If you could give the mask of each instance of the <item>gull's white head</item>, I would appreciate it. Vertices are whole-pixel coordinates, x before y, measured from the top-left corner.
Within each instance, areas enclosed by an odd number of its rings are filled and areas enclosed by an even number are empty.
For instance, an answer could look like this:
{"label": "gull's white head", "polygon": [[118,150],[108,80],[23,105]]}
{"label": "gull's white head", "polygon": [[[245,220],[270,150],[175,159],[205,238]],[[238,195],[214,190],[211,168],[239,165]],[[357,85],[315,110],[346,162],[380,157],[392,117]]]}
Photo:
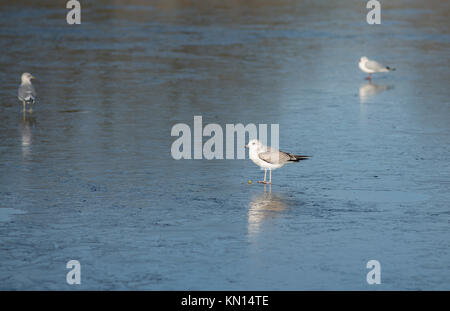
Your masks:
{"label": "gull's white head", "polygon": [[34,75],[33,77],[30,73],[26,72],[22,74],[21,79],[22,84],[27,83],[31,83],[31,79],[34,79]]}
{"label": "gull's white head", "polygon": [[246,148],[249,148],[251,150],[258,150],[263,148],[264,146],[263,144],[256,139],[251,139],[253,140],[250,140],[248,144],[247,143]]}
{"label": "gull's white head", "polygon": [[360,58],[360,62],[364,62],[364,63],[368,61],[368,58],[364,56]]}

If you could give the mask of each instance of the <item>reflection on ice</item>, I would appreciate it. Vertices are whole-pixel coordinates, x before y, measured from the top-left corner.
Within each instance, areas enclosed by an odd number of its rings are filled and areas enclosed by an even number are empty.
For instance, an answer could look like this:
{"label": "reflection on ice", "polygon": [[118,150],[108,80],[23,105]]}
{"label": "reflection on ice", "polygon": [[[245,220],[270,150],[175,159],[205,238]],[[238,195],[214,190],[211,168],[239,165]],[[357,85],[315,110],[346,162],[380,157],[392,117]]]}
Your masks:
{"label": "reflection on ice", "polygon": [[269,185],[269,192],[266,191],[262,194],[255,196],[250,203],[248,214],[248,231],[249,235],[256,235],[261,232],[262,226],[265,221],[272,219],[278,216],[280,212],[284,211],[287,207],[287,205],[282,198],[276,195],[271,193],[271,189]]}
{"label": "reflection on ice", "polygon": [[369,82],[365,83],[360,86],[359,91],[360,103],[365,103],[371,98],[380,93],[386,91],[384,90],[389,90],[393,88],[393,86],[389,85],[381,85],[373,83],[369,81]]}
{"label": "reflection on ice", "polygon": [[35,126],[36,122],[36,118],[31,115],[28,115],[24,114],[20,122],[21,139],[22,155],[24,159],[28,158],[31,154],[32,140],[32,128]]}

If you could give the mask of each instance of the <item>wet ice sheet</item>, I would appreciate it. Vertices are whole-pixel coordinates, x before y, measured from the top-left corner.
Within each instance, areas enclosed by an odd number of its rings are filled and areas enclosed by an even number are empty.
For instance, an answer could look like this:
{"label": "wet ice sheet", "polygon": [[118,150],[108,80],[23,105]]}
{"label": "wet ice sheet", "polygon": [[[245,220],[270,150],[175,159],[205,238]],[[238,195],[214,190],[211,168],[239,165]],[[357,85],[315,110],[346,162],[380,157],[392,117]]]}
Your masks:
{"label": "wet ice sheet", "polygon": [[[373,289],[365,283],[367,260],[376,259],[382,263],[382,289],[449,289],[449,222],[449,70],[442,62],[448,59],[449,39],[446,3],[437,1],[384,4],[382,26],[365,25],[365,7],[358,1],[339,4],[335,9],[326,1],[307,4],[273,3],[215,5],[190,7],[178,2],[151,7],[136,1],[135,6],[111,5],[104,2],[84,5],[83,26],[70,28],[61,19],[60,8],[49,2],[30,5],[14,1],[14,5],[0,4],[0,45],[5,48],[0,56],[0,207],[23,211],[0,222],[0,289],[73,289],[65,283],[66,261],[76,259],[82,263],[82,289]],[[179,121],[192,125],[194,115],[202,115],[205,123],[280,123],[280,149],[312,155],[313,159],[274,171],[272,189],[248,181],[262,179],[263,173],[250,161],[177,161],[170,159],[170,128]],[[16,96],[19,74],[30,70],[37,78],[35,85],[41,100],[31,116],[22,117]],[[376,76],[369,85],[356,65],[362,54],[396,66],[396,73]],[[19,32],[16,20],[22,20]]]}
{"label": "wet ice sheet", "polygon": [[11,208],[0,208],[0,222],[6,222],[11,221],[14,217],[14,215],[19,215],[25,213],[22,211],[17,209]]}

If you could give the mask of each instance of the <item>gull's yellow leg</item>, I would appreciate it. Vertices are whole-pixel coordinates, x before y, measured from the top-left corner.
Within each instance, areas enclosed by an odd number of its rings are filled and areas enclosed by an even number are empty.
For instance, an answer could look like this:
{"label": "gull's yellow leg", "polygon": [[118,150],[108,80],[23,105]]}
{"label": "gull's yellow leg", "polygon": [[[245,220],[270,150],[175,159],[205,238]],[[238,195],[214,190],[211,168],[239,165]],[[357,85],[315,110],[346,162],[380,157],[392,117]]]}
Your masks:
{"label": "gull's yellow leg", "polygon": [[258,183],[264,183],[265,184],[266,183],[266,179],[267,169],[265,169],[265,172],[264,181],[258,181]]}

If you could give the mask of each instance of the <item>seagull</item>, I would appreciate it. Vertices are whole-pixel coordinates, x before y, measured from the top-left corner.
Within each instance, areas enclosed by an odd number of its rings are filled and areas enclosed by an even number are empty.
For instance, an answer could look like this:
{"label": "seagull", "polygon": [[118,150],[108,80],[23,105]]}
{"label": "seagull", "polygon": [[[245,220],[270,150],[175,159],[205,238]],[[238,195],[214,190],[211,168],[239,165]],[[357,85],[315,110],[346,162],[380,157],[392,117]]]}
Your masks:
{"label": "seagull", "polygon": [[[273,148],[266,146],[260,142],[256,139],[253,139],[244,147],[249,148],[249,157],[255,164],[259,166],[265,170],[264,181],[258,181],[258,183],[271,184],[271,171],[281,167],[285,164],[289,162],[298,162],[310,158],[309,156],[299,155],[295,155],[291,153],[283,152]],[[268,182],[266,180],[267,168],[270,172],[270,178]]]}
{"label": "seagull", "polygon": [[[26,105],[27,104],[33,104],[35,103],[36,93],[34,88],[31,82],[31,79],[35,79],[34,78],[30,73],[26,72],[22,74],[21,79],[21,85],[19,86],[18,93],[18,97],[21,102],[22,100],[23,106],[23,111],[25,111]],[[30,107],[30,111],[32,110]]]}
{"label": "seagull", "polygon": [[385,66],[375,61],[367,59],[369,58],[362,56],[358,64],[359,67],[363,72],[368,73],[368,78],[367,76],[366,80],[371,80],[371,74],[380,72],[384,72],[395,71],[395,68],[392,68],[388,66]]}

